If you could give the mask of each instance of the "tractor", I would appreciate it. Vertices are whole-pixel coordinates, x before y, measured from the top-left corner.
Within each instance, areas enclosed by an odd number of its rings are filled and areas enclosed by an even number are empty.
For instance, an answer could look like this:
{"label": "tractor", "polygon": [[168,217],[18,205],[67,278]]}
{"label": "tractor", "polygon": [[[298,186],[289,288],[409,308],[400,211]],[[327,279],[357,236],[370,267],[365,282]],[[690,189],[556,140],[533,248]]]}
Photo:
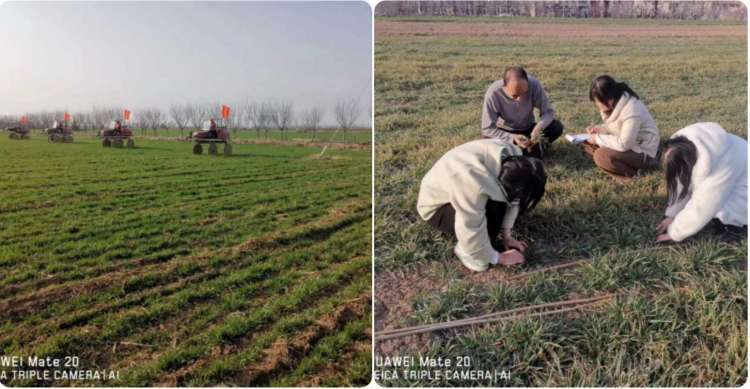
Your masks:
{"label": "tractor", "polygon": [[230,135],[225,124],[218,125],[214,119],[203,122],[202,130],[191,133],[186,139],[194,141],[193,152],[195,154],[203,154],[203,144],[208,144],[208,155],[218,155],[218,148],[217,144],[223,144],[223,154],[229,157],[232,153],[232,147],[230,141]]}
{"label": "tractor", "polygon": [[109,123],[108,128],[100,131],[98,135],[102,138],[102,147],[110,147],[121,148],[125,145],[129,148],[134,148],[135,146],[133,135],[127,124],[122,124],[120,120],[114,120]]}
{"label": "tractor", "polygon": [[13,127],[5,129],[9,132],[9,138],[18,140],[25,139],[30,139],[30,131],[27,123],[22,117],[22,119],[17,127]]}
{"label": "tractor", "polygon": [[48,135],[48,141],[54,143],[72,143],[74,139],[73,136],[73,131],[69,125],[65,122],[54,121],[53,127],[45,129],[43,132],[44,134]]}

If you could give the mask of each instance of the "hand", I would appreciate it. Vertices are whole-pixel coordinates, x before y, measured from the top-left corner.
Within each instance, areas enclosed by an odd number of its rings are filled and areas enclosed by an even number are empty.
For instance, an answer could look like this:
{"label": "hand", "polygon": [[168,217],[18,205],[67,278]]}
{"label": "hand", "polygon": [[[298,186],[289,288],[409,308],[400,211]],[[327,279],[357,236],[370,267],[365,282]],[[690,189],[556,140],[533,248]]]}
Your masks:
{"label": "hand", "polygon": [[585,142],[591,145],[597,145],[596,140],[596,138],[593,133]]}
{"label": "hand", "polygon": [[667,243],[672,242],[672,241],[671,237],[667,234],[666,233],[657,236],[656,241],[658,243]]}
{"label": "hand", "polygon": [[539,143],[539,142],[541,139],[542,134],[541,133],[541,129],[537,128],[534,128],[531,133],[530,136],[530,138],[531,142],[535,143]]}
{"label": "hand", "polygon": [[595,125],[591,125],[586,128],[586,132],[589,134],[593,135],[594,134],[598,134],[602,132],[602,129],[599,127]]}
{"label": "hand", "polygon": [[671,225],[674,219],[673,217],[666,217],[657,225],[656,229],[657,233],[665,233],[670,225]]}
{"label": "hand", "polygon": [[505,266],[510,266],[523,263],[525,262],[524,256],[521,253],[514,249],[500,253],[498,264]]}
{"label": "hand", "polygon": [[519,135],[514,135],[514,142],[520,147],[525,149],[526,148],[530,146],[531,144],[530,140],[524,135],[517,134]]}
{"label": "hand", "polygon": [[517,240],[511,237],[507,237],[502,240],[506,249],[510,250],[511,249],[516,249],[522,253],[524,253],[528,246],[525,242]]}

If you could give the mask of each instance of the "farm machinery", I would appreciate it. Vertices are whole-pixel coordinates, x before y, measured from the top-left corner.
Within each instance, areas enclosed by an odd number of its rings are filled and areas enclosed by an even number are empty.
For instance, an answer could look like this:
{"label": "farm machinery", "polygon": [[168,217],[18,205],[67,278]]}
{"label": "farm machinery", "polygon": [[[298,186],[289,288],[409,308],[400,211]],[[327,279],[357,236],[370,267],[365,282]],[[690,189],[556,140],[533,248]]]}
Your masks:
{"label": "farm machinery", "polygon": [[67,120],[62,121],[64,122],[56,121],[54,122],[52,127],[44,130],[43,133],[48,136],[48,141],[54,143],[72,143],[74,139],[73,136],[73,131],[71,127],[67,124]]}
{"label": "farm machinery", "polygon": [[122,124],[121,120],[114,120],[109,123],[108,128],[100,131],[99,135],[102,139],[102,147],[112,147],[121,148],[125,145],[129,148],[134,148],[135,146],[132,132],[127,124]]}
{"label": "farm machinery", "polygon": [[226,125],[226,120],[229,116],[230,110],[229,106],[223,105],[221,113],[222,119],[219,125],[213,118],[203,123],[201,130],[191,133],[187,139],[194,141],[193,154],[202,154],[203,150],[203,144],[208,144],[208,155],[218,155],[218,148],[217,144],[223,144],[223,154],[229,157],[232,153],[232,147],[229,132]]}
{"label": "farm machinery", "polygon": [[212,117],[209,121],[204,121],[201,130],[193,132],[186,139],[194,141],[193,154],[202,154],[203,150],[203,144],[208,144],[208,155],[218,155],[218,148],[217,144],[223,144],[223,153],[226,157],[232,154],[232,149],[230,135],[226,123],[230,113],[230,107],[222,104],[221,111],[221,124],[219,124]]}
{"label": "farm machinery", "polygon": [[18,127],[12,127],[5,130],[9,132],[9,138],[18,140],[25,139],[30,139],[30,131],[28,127],[28,120],[25,116],[20,119]]}
{"label": "farm machinery", "polygon": [[193,151],[194,154],[203,154],[203,144],[208,144],[208,155],[218,155],[218,148],[217,144],[223,144],[223,154],[228,156],[232,154],[232,147],[230,141],[230,135],[225,125],[218,125],[213,119],[204,122],[201,130],[194,132],[187,137],[194,142]]}

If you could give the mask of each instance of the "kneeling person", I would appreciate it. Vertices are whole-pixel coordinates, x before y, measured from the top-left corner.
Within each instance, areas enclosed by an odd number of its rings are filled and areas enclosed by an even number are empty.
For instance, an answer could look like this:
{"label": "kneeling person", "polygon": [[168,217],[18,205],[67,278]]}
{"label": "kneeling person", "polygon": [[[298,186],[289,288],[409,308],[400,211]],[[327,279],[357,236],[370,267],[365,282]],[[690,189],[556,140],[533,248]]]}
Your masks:
{"label": "kneeling person", "polygon": [[748,145],[746,140],[735,135],[728,133],[716,123],[697,123],[677,131],[665,144],[661,152],[661,161],[666,177],[668,197],[668,207],[665,212],[666,218],[656,227],[660,234],[657,238],[658,242],[681,241],[693,235],[716,218],[725,231],[738,235],[747,235],[741,228],[747,225],[747,159]]}
{"label": "kneeling person", "polygon": [[[453,252],[466,267],[475,271],[485,271],[489,264],[513,265],[524,262],[523,253],[527,244],[512,238],[512,229],[518,215],[534,208],[544,194],[547,177],[541,160],[523,155],[521,149],[514,145],[495,139],[485,139],[468,142],[452,149],[439,159],[421,181],[417,207],[420,217],[434,227],[458,240]],[[506,251],[500,253],[496,239],[501,230]]]}

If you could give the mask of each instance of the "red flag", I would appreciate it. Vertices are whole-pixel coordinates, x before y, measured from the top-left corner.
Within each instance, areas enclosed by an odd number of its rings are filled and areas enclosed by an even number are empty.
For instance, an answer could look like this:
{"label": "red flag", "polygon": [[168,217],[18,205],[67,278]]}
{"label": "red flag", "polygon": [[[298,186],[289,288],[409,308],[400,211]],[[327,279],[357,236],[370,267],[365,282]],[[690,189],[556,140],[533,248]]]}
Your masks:
{"label": "red flag", "polygon": [[126,120],[126,121],[130,119],[131,111],[130,111],[126,109],[123,113],[124,120]]}
{"label": "red flag", "polygon": [[221,114],[223,119],[227,119],[230,113],[230,107],[225,105],[222,105],[222,112]]}
{"label": "red flag", "polygon": [[71,120],[71,115],[67,113],[64,113],[64,121],[66,122]]}
{"label": "red flag", "polygon": [[26,116],[22,116],[20,120],[20,123],[24,125],[28,123],[28,117]]}

